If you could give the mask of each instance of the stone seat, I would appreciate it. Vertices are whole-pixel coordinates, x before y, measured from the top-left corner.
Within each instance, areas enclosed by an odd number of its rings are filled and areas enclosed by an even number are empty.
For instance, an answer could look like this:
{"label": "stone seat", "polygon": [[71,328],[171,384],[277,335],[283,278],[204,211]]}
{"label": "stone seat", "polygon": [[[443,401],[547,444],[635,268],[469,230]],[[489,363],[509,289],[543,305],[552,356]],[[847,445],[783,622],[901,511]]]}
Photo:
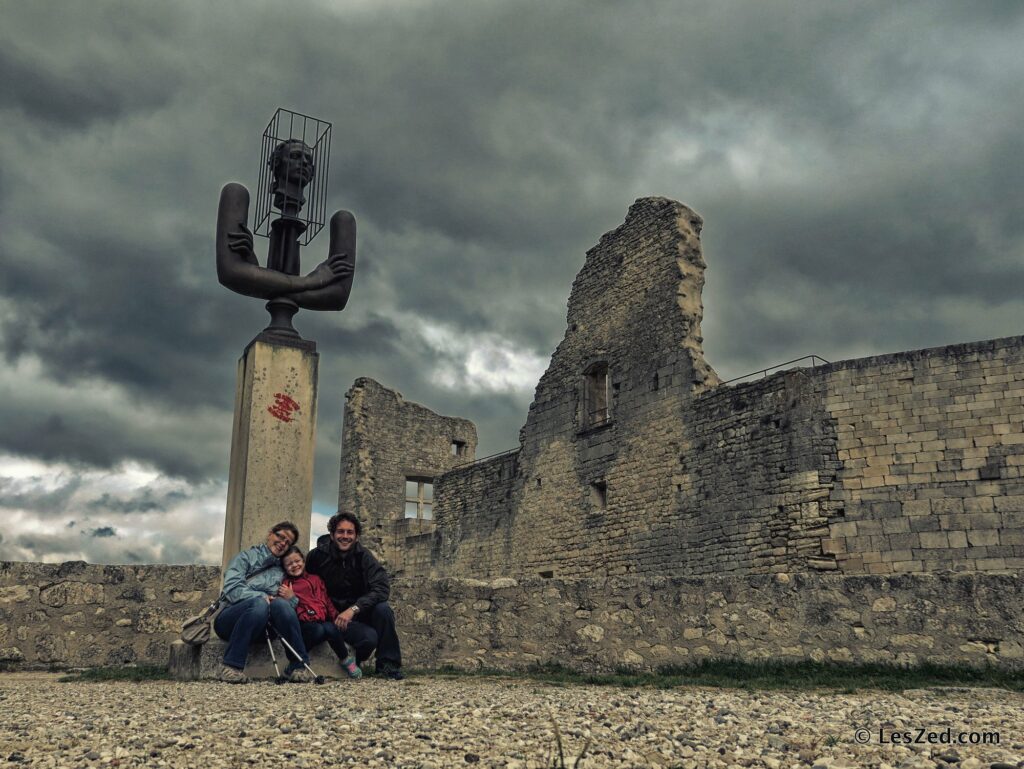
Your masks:
{"label": "stone seat", "polygon": [[[189,646],[178,639],[170,644],[169,671],[171,677],[180,680],[214,680],[218,678],[227,644],[214,635],[207,643],[199,647]],[[245,670],[247,676],[255,680],[272,680],[277,677],[265,640],[261,640],[251,646]],[[310,654],[310,665],[315,673],[329,679],[347,678],[346,673],[340,666],[337,658],[327,643],[321,643]],[[278,666],[282,672],[290,664],[281,641],[276,638],[273,642]]]}

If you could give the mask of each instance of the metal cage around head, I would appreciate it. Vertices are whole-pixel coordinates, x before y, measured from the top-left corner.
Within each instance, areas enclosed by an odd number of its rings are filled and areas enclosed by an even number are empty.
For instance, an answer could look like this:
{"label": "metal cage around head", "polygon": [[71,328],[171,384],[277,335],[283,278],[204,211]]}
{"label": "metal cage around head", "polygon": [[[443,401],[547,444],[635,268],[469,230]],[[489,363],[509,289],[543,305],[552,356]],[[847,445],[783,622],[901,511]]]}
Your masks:
{"label": "metal cage around head", "polygon": [[[266,237],[270,235],[270,224],[276,213],[298,219],[306,225],[299,242],[306,246],[324,226],[326,218],[326,200],[331,134],[331,123],[281,108],[278,108],[263,134],[259,178],[255,207],[254,233]],[[293,170],[300,178],[286,192],[280,180],[282,176],[293,178]],[[289,147],[297,149],[301,147],[301,158],[295,159],[286,151]],[[303,172],[309,175],[308,183],[304,184]]]}

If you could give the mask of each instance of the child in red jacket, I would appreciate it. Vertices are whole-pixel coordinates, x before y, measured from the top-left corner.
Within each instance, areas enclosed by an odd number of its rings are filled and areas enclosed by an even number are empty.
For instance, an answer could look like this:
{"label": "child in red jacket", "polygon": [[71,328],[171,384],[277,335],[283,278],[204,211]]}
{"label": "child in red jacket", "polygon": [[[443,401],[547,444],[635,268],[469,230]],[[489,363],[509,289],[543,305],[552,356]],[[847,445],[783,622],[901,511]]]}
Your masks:
{"label": "child in red jacket", "polygon": [[298,598],[297,612],[304,642],[308,651],[326,639],[350,678],[360,678],[362,674],[352,650],[344,641],[342,630],[333,623],[339,613],[329,597],[323,580],[317,575],[306,573],[303,555],[297,547],[293,546],[282,556],[282,565],[285,573],[282,588],[289,590]]}

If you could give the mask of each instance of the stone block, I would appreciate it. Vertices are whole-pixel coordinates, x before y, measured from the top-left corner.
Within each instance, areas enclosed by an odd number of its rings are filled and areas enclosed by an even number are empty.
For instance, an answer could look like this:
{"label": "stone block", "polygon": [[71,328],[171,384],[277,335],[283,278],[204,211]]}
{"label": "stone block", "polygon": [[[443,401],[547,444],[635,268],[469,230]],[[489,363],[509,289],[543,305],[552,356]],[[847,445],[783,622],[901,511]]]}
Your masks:
{"label": "stone block", "polygon": [[969,544],[973,547],[979,547],[999,544],[999,534],[998,530],[992,529],[987,530],[982,529],[971,530],[966,532],[966,536]]}
{"label": "stone block", "polygon": [[[189,662],[181,669],[198,670],[198,680],[216,680],[223,665],[223,658],[227,643],[215,637],[199,648],[197,669],[193,658],[186,652],[181,652]],[[265,640],[254,643],[251,647],[244,673],[249,677],[256,680],[273,680],[278,677]],[[337,679],[347,677],[327,643],[318,646],[310,652],[310,665],[315,673],[329,679]],[[283,646],[280,640],[273,641],[278,668],[283,672],[289,663]]]}
{"label": "stone block", "polygon": [[951,547],[946,533],[941,531],[933,532],[921,531],[919,535],[921,547],[928,549],[942,549]]}
{"label": "stone block", "polygon": [[964,548],[968,546],[968,534],[964,531],[948,531],[947,535],[950,548]]}

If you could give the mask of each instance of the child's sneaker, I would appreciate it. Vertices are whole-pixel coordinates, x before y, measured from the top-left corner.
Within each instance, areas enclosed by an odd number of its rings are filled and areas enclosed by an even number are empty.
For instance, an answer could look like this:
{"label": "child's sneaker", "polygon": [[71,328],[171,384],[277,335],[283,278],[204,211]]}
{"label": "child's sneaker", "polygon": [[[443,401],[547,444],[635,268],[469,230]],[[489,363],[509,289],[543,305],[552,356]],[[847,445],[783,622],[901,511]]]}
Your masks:
{"label": "child's sneaker", "polygon": [[347,655],[344,659],[340,661],[340,664],[350,678],[354,679],[358,679],[362,677],[362,672],[358,665],[354,652],[350,646],[346,644],[346,649]]}

